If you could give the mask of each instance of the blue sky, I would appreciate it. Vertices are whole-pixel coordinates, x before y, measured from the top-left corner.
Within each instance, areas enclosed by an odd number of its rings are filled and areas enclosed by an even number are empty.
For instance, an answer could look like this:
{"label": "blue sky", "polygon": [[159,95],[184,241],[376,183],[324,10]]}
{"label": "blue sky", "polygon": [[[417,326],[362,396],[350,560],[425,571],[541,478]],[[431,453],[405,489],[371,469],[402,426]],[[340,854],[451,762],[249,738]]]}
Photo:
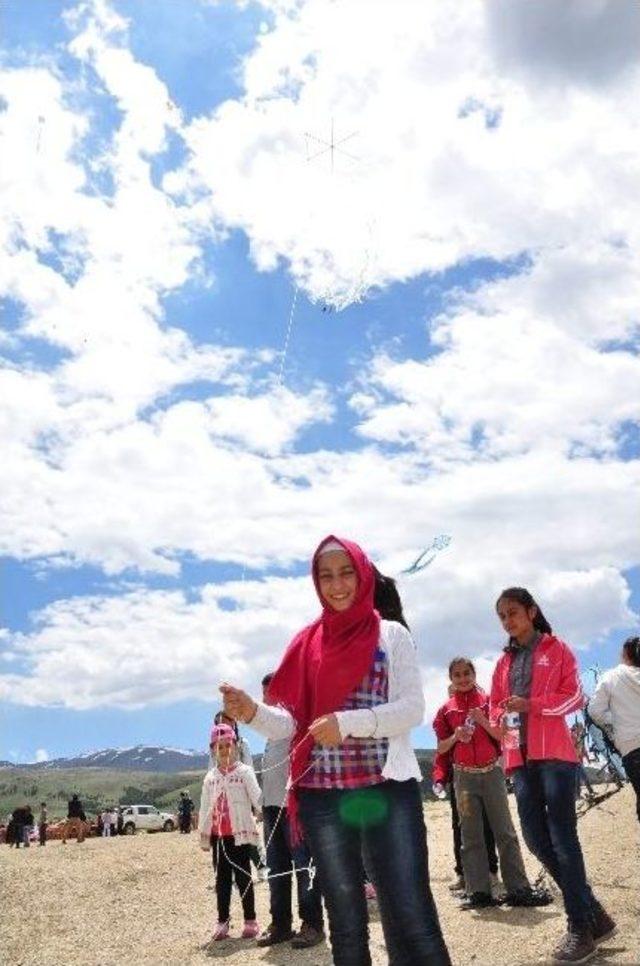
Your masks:
{"label": "blue sky", "polygon": [[[222,678],[254,689],[294,631],[315,613],[306,564],[317,540],[331,530],[356,538],[395,575],[441,532],[453,538],[431,568],[400,583],[420,653],[429,718],[439,703],[450,653],[468,650],[486,684],[501,641],[492,605],[501,586],[522,582],[535,592],[559,634],[578,646],[582,669],[615,662],[622,639],[636,629],[638,608],[637,195],[630,191],[635,119],[629,94],[639,84],[623,29],[634,10],[624,0],[606,12],[620,21],[618,61],[603,73],[597,11],[570,5],[590,57],[572,65],[561,43],[542,59],[529,23],[515,8],[497,15],[472,2],[464,22],[448,16],[448,2],[409,5],[397,16],[376,7],[362,33],[362,9],[355,0],[336,9],[313,0],[300,4],[94,0],[86,4],[4,0],[0,124],[9,162],[3,194],[1,296],[6,510],[2,526],[3,580],[0,759],[24,761],[137,742],[202,747]],[[307,160],[311,134],[326,139],[333,123],[353,154]],[[427,726],[414,736],[420,746],[433,741]]]}

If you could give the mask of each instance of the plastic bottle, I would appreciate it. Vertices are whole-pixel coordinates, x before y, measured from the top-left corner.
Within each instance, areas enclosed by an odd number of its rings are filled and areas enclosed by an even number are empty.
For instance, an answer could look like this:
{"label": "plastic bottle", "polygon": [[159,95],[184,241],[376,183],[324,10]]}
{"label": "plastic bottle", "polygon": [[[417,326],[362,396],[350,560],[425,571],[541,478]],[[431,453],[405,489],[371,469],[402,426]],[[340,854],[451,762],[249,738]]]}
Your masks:
{"label": "plastic bottle", "polygon": [[512,711],[504,714],[504,720],[506,727],[506,731],[503,738],[503,744],[506,749],[518,749],[520,745],[521,725],[521,721],[520,712]]}

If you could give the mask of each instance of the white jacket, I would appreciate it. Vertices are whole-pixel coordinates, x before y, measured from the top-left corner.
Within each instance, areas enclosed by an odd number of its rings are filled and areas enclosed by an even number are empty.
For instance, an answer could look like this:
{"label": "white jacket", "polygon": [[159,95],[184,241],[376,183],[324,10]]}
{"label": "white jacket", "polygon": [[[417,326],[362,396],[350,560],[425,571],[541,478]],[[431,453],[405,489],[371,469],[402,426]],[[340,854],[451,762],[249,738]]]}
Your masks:
{"label": "white jacket", "polygon": [[597,724],[610,728],[613,732],[614,741],[623,756],[640,747],[640,668],[621,663],[604,674],[600,680],[593,695],[588,704],[588,712]]}
{"label": "white jacket", "polygon": [[259,839],[256,821],[251,808],[260,808],[261,794],[254,769],[242,763],[238,763],[231,772],[223,773],[216,767],[209,770],[204,778],[201,799],[198,826],[202,840],[209,839],[212,829],[214,808],[218,798],[224,792],[227,797],[231,826],[236,845],[252,844],[257,846]]}
{"label": "white jacket", "polygon": [[[387,654],[389,685],[388,703],[379,705],[372,709],[361,709],[336,712],[341,737],[368,737],[389,739],[387,758],[382,772],[383,778],[403,781],[413,778],[421,780],[421,772],[411,744],[410,730],[423,723],[425,705],[416,650],[410,633],[398,622],[381,620],[379,647]],[[274,740],[290,737],[294,730],[294,720],[287,710],[258,702],[256,714],[249,724],[267,738]]]}

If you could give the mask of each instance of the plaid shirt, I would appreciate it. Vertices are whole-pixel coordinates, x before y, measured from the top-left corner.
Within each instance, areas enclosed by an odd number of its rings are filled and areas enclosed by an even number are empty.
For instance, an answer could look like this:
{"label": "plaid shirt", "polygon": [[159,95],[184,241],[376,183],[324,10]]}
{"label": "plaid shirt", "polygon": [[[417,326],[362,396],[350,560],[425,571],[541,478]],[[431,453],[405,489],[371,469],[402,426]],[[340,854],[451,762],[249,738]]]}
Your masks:
{"label": "plaid shirt", "polygon": [[[382,771],[387,757],[388,739],[358,738],[349,737],[342,743],[335,746],[322,746],[316,743],[311,752],[311,760],[315,765],[300,782],[300,786],[311,788],[327,788],[349,789],[373,785],[383,781]],[[341,710],[352,710],[375,707],[388,702],[388,666],[386,653],[378,646],[370,669],[358,686],[349,694]]]}

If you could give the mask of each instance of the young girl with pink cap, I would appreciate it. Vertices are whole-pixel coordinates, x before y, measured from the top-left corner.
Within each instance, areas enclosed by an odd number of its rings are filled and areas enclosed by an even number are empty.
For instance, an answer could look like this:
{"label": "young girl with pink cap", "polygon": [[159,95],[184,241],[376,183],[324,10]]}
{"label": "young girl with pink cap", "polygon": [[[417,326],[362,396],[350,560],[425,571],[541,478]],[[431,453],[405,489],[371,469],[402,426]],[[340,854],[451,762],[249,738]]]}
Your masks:
{"label": "young girl with pink cap", "polygon": [[251,872],[251,847],[257,845],[259,838],[255,815],[260,806],[261,793],[253,769],[238,760],[236,735],[232,726],[220,724],[212,727],[210,747],[216,763],[206,774],[203,784],[199,817],[200,843],[202,849],[212,852],[213,865],[216,873],[217,922],[211,941],[215,942],[229,937],[230,904],[233,878],[240,895],[244,916],[244,927],[240,938],[253,938],[258,935],[259,927],[256,920],[254,891]]}

